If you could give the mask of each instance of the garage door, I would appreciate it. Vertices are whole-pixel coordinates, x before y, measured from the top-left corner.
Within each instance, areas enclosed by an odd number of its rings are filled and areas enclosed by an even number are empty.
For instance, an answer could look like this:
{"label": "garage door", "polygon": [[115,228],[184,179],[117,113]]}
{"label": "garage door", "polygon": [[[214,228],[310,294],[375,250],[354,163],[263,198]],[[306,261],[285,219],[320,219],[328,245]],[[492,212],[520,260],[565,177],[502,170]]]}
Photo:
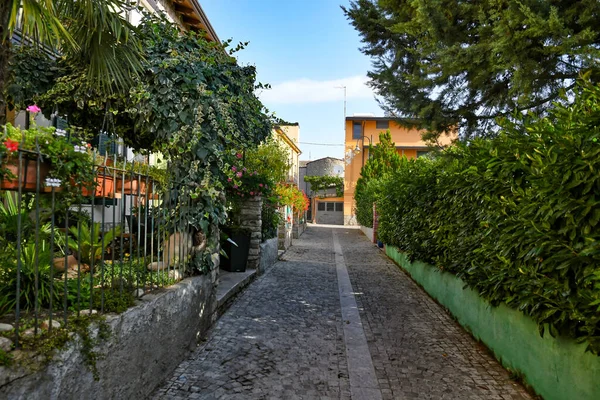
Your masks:
{"label": "garage door", "polygon": [[316,221],[319,225],[320,224],[343,225],[344,218],[343,207],[343,202],[318,202],[317,208]]}

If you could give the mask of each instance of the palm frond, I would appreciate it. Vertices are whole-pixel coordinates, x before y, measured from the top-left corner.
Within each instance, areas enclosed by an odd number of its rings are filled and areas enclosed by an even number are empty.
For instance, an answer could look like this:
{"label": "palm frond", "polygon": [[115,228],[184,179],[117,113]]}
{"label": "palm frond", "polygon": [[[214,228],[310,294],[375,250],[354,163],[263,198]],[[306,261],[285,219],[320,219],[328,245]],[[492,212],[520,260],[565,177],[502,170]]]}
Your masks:
{"label": "palm frond", "polygon": [[127,88],[142,69],[143,56],[141,44],[137,36],[137,28],[127,21],[122,14],[127,4],[121,0],[55,0],[57,11],[63,23],[79,46],[78,50],[68,51],[68,55],[80,65],[88,65],[87,75],[91,83],[97,85],[107,92],[111,93],[115,90]]}
{"label": "palm frond", "polygon": [[9,20],[7,35],[3,40],[5,40],[12,35],[15,30],[19,29],[24,37],[36,44],[43,44],[57,49],[61,47],[77,49],[77,44],[56,15],[54,5],[52,0],[45,0],[41,1],[31,0],[11,0],[8,22]]}

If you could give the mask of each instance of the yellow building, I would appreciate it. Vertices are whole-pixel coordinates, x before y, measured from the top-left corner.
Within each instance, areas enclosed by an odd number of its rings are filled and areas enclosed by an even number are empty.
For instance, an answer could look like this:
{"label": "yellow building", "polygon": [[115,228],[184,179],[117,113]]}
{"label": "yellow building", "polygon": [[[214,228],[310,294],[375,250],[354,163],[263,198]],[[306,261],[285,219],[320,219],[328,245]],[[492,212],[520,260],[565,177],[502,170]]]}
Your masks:
{"label": "yellow building", "polygon": [[297,186],[299,185],[299,157],[301,153],[299,146],[299,139],[300,131],[299,124],[284,125],[276,125],[273,129],[273,135],[279,142],[285,146],[288,151],[288,161],[289,169],[287,179],[288,182],[293,183]]}
{"label": "yellow building", "polygon": [[[369,144],[377,145],[379,141],[379,133],[389,130],[393,141],[399,154],[411,158],[415,158],[425,154],[430,150],[422,138],[422,131],[403,127],[394,122],[392,118],[369,116],[352,116],[345,119],[345,145],[346,165],[344,177],[344,225],[356,225],[354,193],[357,181],[362,167],[368,158],[368,148]],[[444,135],[439,139],[440,145],[450,145],[457,135],[449,136]]]}

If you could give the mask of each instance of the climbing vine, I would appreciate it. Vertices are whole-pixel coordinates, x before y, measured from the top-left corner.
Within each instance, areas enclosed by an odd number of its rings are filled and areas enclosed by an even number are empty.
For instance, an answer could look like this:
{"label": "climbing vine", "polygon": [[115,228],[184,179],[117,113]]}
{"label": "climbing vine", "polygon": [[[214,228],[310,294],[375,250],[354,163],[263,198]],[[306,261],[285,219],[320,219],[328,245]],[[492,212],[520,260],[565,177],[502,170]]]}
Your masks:
{"label": "climbing vine", "polygon": [[[169,179],[165,188],[165,202],[181,229],[191,227],[211,235],[211,227],[225,222],[224,193],[225,172],[232,167],[232,154],[257,145],[269,135],[271,130],[271,118],[254,91],[265,86],[256,82],[256,69],[252,66],[242,66],[227,52],[230,42],[220,43],[209,42],[200,34],[193,32],[182,32],[177,26],[158,16],[146,15],[138,31],[144,54],[144,71],[128,90],[100,92],[89,85],[85,66],[77,65],[75,60],[60,60],[56,76],[47,79],[54,84],[47,91],[36,95],[46,110],[57,110],[67,116],[70,124],[90,133],[106,130],[123,138],[126,144],[141,152],[159,152],[168,163]],[[243,43],[232,51],[243,49]]]}
{"label": "climbing vine", "polygon": [[344,188],[344,183],[343,178],[338,176],[333,176],[325,175],[323,176],[305,176],[304,181],[311,184],[311,190],[317,193],[322,191],[324,192],[328,189],[335,188],[337,197],[343,196]]}

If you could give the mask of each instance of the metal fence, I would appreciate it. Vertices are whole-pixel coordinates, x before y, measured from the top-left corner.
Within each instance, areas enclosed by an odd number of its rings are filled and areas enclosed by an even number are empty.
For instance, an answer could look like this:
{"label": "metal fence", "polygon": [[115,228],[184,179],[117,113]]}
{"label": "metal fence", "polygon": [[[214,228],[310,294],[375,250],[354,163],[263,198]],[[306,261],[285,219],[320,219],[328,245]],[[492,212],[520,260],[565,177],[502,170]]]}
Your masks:
{"label": "metal fence", "polygon": [[[0,154],[0,165],[5,173],[0,175],[0,322],[14,325],[10,335],[17,348],[28,341],[69,325],[74,318],[97,313],[121,312],[135,303],[135,299],[151,291],[174,283],[183,277],[192,253],[194,238],[186,229],[180,213],[181,206],[172,194],[178,191],[136,168],[140,165],[125,161],[117,166],[106,159],[93,165],[94,183],[76,188],[80,196],[73,202],[73,184],[51,177],[51,166],[42,152],[20,149],[13,152],[9,158]],[[93,160],[103,159],[94,151],[88,150]]]}

